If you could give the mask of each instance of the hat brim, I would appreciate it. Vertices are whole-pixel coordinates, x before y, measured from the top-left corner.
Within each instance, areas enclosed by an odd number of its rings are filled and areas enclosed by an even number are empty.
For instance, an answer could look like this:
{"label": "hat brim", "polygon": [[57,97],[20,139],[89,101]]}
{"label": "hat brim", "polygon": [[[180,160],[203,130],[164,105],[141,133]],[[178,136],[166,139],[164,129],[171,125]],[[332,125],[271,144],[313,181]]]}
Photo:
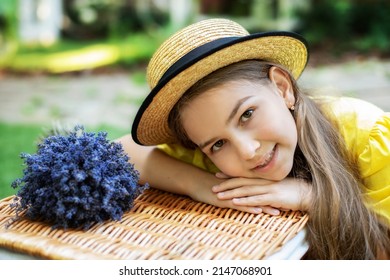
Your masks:
{"label": "hat brim", "polygon": [[202,78],[219,69],[228,65],[241,61],[254,59],[272,62],[283,66],[290,71],[294,78],[298,79],[307,64],[308,58],[308,50],[306,41],[298,34],[290,32],[262,32],[240,37],[229,37],[210,42],[193,50],[184,56],[171,66],[162,77],[158,83],[151,91],[140,107],[135,117],[132,128],[132,136],[135,142],[142,145],[155,145],[165,143],[172,143],[176,141],[174,135],[170,130],[168,124],[168,116],[173,107],[183,94],[193,85]]}

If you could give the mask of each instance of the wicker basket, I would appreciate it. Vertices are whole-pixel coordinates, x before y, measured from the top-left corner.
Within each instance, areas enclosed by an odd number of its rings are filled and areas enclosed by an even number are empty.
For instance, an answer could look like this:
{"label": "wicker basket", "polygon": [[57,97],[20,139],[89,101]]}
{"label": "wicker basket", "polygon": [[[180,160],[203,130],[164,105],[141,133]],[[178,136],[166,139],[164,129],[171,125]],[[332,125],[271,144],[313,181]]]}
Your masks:
{"label": "wicker basket", "polygon": [[151,188],[147,190],[135,201],[133,209],[125,214],[119,222],[111,221],[95,225],[86,231],[54,229],[49,225],[39,222],[34,222],[24,219],[14,221],[15,213],[10,207],[13,197],[9,197],[0,201],[0,246],[16,251],[47,259],[130,259],[149,260],[172,259],[247,259],[262,259],[278,251],[284,243],[291,239],[303,228],[307,221],[307,215],[299,211],[282,212],[280,216],[272,216],[265,214],[256,215],[230,209],[220,208],[206,204],[193,201],[187,197],[176,195]]}

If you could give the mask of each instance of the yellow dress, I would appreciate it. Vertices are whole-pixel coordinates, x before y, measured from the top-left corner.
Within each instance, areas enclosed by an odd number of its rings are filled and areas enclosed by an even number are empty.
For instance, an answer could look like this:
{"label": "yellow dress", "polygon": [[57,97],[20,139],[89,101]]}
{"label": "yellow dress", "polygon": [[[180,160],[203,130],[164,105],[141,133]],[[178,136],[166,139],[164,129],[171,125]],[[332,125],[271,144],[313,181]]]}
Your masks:
{"label": "yellow dress", "polygon": [[[367,102],[357,99],[342,97],[326,97],[325,102],[323,103],[325,111],[335,120],[346,143],[347,149],[357,157],[360,171],[363,179],[364,187],[363,192],[370,197],[370,206],[377,213],[386,218],[390,225],[390,113],[386,113],[377,107]],[[186,149],[179,145],[173,144],[169,145],[165,144],[158,147],[171,156],[210,172],[217,172],[218,170],[213,164],[199,149],[193,150]]]}

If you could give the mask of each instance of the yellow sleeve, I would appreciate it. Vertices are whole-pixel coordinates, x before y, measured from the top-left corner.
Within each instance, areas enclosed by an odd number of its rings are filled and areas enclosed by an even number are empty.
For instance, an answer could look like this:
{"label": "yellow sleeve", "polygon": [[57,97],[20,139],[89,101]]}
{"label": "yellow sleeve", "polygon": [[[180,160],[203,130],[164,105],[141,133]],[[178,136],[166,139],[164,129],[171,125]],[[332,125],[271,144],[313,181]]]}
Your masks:
{"label": "yellow sleeve", "polygon": [[193,165],[197,167],[212,173],[215,173],[219,171],[218,169],[204,153],[200,149],[190,150],[192,149],[187,149],[177,144],[163,144],[158,146],[158,148],[170,156],[182,161]]}
{"label": "yellow sleeve", "polygon": [[364,186],[362,186],[363,190],[368,199],[368,205],[378,214],[386,218],[390,225],[390,113],[385,113],[379,108],[371,104],[361,100],[350,98],[338,98],[331,101],[325,109],[326,111],[330,110],[333,115],[343,137],[346,143],[347,148],[357,159]]}
{"label": "yellow sleeve", "polygon": [[358,159],[359,165],[366,189],[367,195],[371,198],[373,209],[379,214],[385,217],[390,224],[390,113],[387,113],[378,119],[372,128],[369,133],[368,140],[361,152]]}

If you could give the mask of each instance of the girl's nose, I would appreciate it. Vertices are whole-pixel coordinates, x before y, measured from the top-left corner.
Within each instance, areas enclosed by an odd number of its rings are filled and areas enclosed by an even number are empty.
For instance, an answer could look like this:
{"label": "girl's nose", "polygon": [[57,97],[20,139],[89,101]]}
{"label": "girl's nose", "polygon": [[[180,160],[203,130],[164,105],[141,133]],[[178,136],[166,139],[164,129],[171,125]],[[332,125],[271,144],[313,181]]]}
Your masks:
{"label": "girl's nose", "polygon": [[245,160],[249,160],[255,157],[257,153],[257,150],[260,148],[261,144],[259,140],[253,139],[249,137],[240,137],[237,141],[237,149],[239,154],[241,158]]}

